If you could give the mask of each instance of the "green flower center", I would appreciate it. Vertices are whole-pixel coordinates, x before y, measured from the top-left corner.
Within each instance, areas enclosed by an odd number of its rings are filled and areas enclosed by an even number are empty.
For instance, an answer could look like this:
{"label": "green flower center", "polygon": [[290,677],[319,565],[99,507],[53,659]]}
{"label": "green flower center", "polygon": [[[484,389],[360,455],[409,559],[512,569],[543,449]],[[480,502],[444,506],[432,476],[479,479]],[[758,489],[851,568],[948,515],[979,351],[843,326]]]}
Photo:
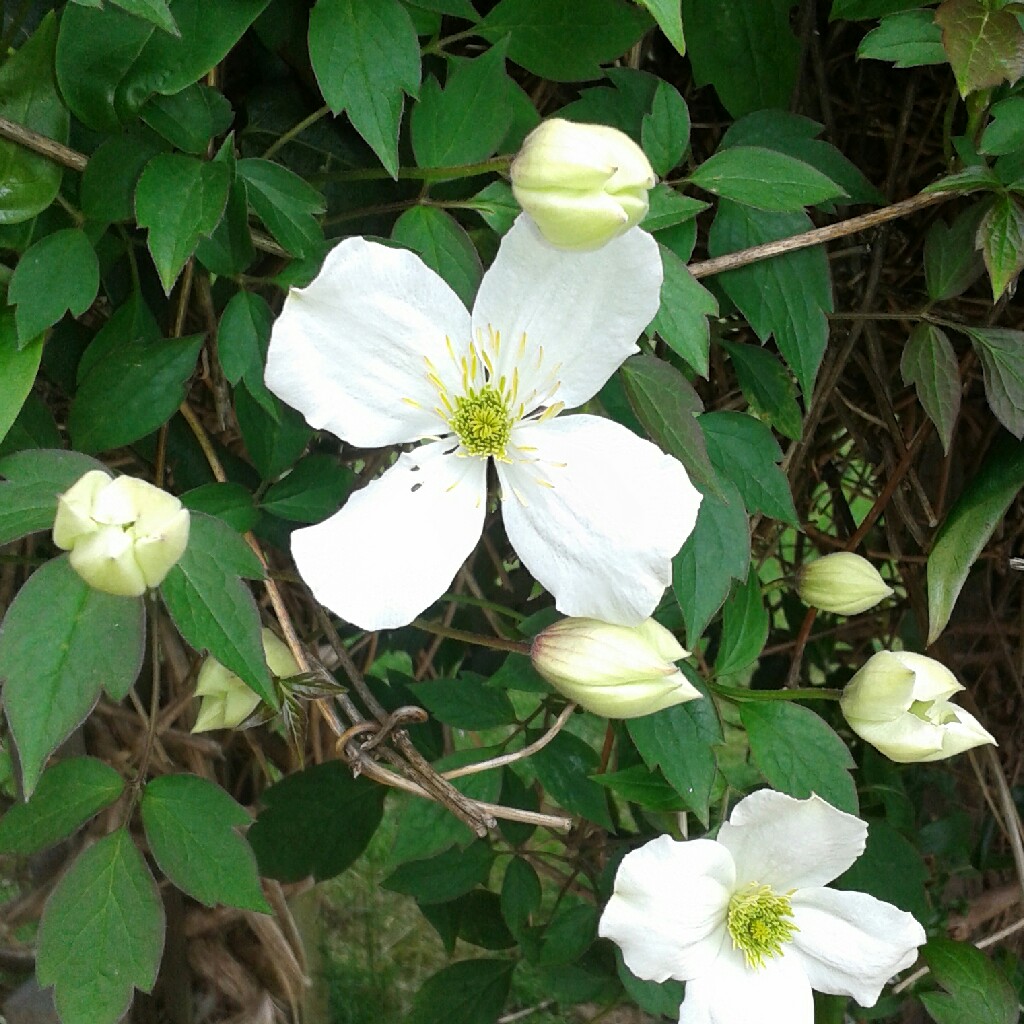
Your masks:
{"label": "green flower center", "polygon": [[477,389],[471,388],[463,395],[455,398],[454,409],[448,420],[449,426],[458,438],[463,449],[471,455],[490,456],[500,460],[507,460],[506,447],[509,442],[515,420],[511,412],[505,395],[492,385],[486,385]]}
{"label": "green flower center", "polygon": [[792,909],[789,895],[777,895],[770,886],[752,882],[732,896],[728,906],[727,925],[733,944],[733,948],[742,950],[748,966],[755,969],[763,967],[766,960],[780,955],[784,944],[790,941],[798,929],[792,922]]}

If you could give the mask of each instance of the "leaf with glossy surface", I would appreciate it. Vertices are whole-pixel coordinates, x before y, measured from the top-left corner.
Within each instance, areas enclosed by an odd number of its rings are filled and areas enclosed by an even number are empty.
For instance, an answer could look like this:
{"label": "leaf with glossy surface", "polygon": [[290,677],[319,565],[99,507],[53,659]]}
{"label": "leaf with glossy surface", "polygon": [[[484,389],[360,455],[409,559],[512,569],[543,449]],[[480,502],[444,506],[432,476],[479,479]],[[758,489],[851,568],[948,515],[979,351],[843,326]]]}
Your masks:
{"label": "leaf with glossy surface", "polygon": [[195,83],[178,93],[168,96],[156,95],[140,111],[143,121],[178,149],[196,156],[205,156],[211,141],[228,129],[234,116],[231,105],[220,91],[204,84]]}
{"label": "leaf with glossy surface", "polygon": [[1016,279],[1024,265],[1024,211],[1012,194],[997,195],[991,207],[984,216],[978,228],[977,240],[990,278],[994,302],[998,300],[1010,284]]}
{"label": "leaf with glossy surface", "polygon": [[300,460],[284,478],[268,488],[260,504],[261,508],[284,519],[305,523],[320,522],[338,510],[352,489],[355,482],[355,473],[329,455],[314,454]]}
{"label": "leaf with glossy surface", "polygon": [[854,762],[844,742],[818,715],[809,709],[785,700],[749,700],[739,704],[740,717],[748,736],[752,757],[766,779],[774,788],[802,800],[815,793],[839,809],[855,815],[858,811],[856,787],[850,772]]}
{"label": "leaf with glossy surface", "polygon": [[467,307],[471,307],[483,273],[481,262],[474,245],[466,232],[448,213],[435,207],[416,206],[401,214],[391,233],[394,240],[418,253],[426,264],[448,283]]}
{"label": "leaf with glossy surface", "polygon": [[323,195],[293,172],[271,161],[257,158],[247,158],[236,162],[236,173],[245,184],[249,203],[274,237],[288,252],[296,256],[305,257],[323,246],[323,233],[315,216],[327,209]]}
{"label": "leaf with glossy surface", "polygon": [[757,346],[718,339],[718,343],[729,353],[740,386],[753,412],[766,418],[782,435],[798,441],[802,435],[802,413],[795,396],[795,388],[791,375],[775,355]]}
{"label": "leaf with glossy surface", "polygon": [[[690,117],[685,101],[676,88],[666,81],[659,81],[648,113],[644,115],[641,127],[642,146],[657,175],[664,176],[679,164],[689,145],[690,127]],[[678,15],[680,5],[676,2],[675,8]]]}
{"label": "leaf with glossy surface", "polygon": [[63,317],[66,311],[77,317],[86,312],[95,300],[99,287],[99,265],[95,251],[84,231],[75,228],[58,231],[44,237],[30,247],[19,261],[9,284],[8,301],[17,307],[15,317],[19,341],[23,343],[36,337]]}
{"label": "leaf with glossy surface", "polygon": [[387,171],[395,178],[398,170],[398,136],[405,94],[416,96],[420,81],[420,56],[416,31],[407,11],[397,0],[317,0],[309,19],[309,50],[311,63],[323,96],[335,114],[345,111],[355,128],[375,152]]}
{"label": "leaf with glossy surface", "polygon": [[[71,567],[66,555],[47,562],[28,579],[7,611],[0,637],[0,679],[4,680],[4,706],[20,757],[25,794],[31,796],[47,758],[89,714],[103,689],[115,700],[122,699],[133,685],[141,667],[145,641],[145,614],[143,600],[106,594],[89,587]],[[40,624],[45,623],[46,643],[39,643]]]}
{"label": "leaf with glossy surface", "polygon": [[159,777],[146,784],[139,807],[150,850],[160,869],[176,886],[206,906],[220,904],[264,912],[271,912],[260,886],[253,851],[236,829],[250,825],[250,813],[214,783],[194,775],[174,774]]}
{"label": "leaf with glossy surface", "polygon": [[935,642],[945,627],[969,572],[1024,483],[1024,444],[1003,433],[996,441],[987,454],[981,467],[950,510],[936,535],[927,563],[927,577],[929,620],[928,646]]}
{"label": "leaf with glossy surface", "polygon": [[472,959],[451,964],[429,978],[417,992],[407,1024],[494,1024],[504,1008],[510,991],[514,961],[505,959]]}
{"label": "leaf with glossy surface", "polygon": [[160,592],[181,635],[198,651],[205,650],[244,681],[252,690],[273,707],[279,706],[265,660],[259,615],[251,593],[240,577],[258,579],[263,577],[262,567],[249,545],[230,527],[219,519],[193,512],[187,550],[161,583]]}
{"label": "leaf with glossy surface", "polygon": [[109,0],[127,12],[153,24],[164,31],[176,36],[181,36],[175,21],[168,7],[167,0]]}
{"label": "leaf with glossy surface", "polygon": [[165,919],[160,897],[147,865],[124,828],[109,834],[81,853],[62,877],[47,902],[39,928],[37,966],[37,979],[42,986],[53,986],[57,1010],[63,1024],[115,1024],[128,1009],[134,989],[150,992],[155,982],[163,946]]}
{"label": "leaf with glossy surface", "polygon": [[256,856],[261,874],[286,882],[299,880],[309,875],[319,881],[339,875],[359,857],[377,829],[383,816],[384,788],[364,777],[353,777],[351,770],[339,761],[331,761],[288,776],[265,791],[260,797],[263,807],[247,836]]}
{"label": "leaf with glossy surface", "polygon": [[941,28],[935,23],[933,10],[911,10],[892,14],[883,18],[878,27],[870,31],[861,41],[857,50],[857,58],[882,60],[892,62],[896,68],[904,69],[912,67],[945,63],[947,58],[942,42]]}
{"label": "leaf with glossy surface", "polygon": [[264,381],[264,368],[273,317],[272,311],[263,296],[241,289],[229,300],[222,313],[217,332],[217,354],[226,378],[234,386],[243,380],[249,393],[268,414],[276,416],[277,406]]}
{"label": "leaf with glossy surface", "polygon": [[998,328],[972,328],[966,330],[972,341],[983,367],[986,396],[990,407],[1001,423],[1018,439],[1024,436],[1024,332]]}
{"label": "leaf with glossy surface", "polygon": [[714,296],[695,279],[682,260],[662,244],[660,248],[664,273],[659,310],[650,327],[701,376],[707,377],[708,371],[709,330],[708,317],[718,315],[718,303]]}
{"label": "leaf with glossy surface", "polygon": [[245,533],[256,525],[259,515],[254,502],[253,496],[247,488],[234,482],[214,482],[205,484],[186,492],[180,496],[183,506],[191,510],[202,512],[222,520],[239,533]]}
{"label": "leaf with glossy surface", "polygon": [[663,33],[680,55],[685,57],[686,51],[680,0],[640,0],[656,20]]}
{"label": "leaf with glossy surface", "polygon": [[971,92],[996,86],[1005,81],[1013,84],[1024,72],[1024,28],[1010,10],[994,10],[988,0],[945,0],[934,13],[935,20],[942,30],[942,41],[955,75],[961,96],[965,97]]}
{"label": "leaf with glossy surface", "polygon": [[[606,828],[613,828],[608,809],[606,792],[588,776],[598,768],[598,755],[586,742],[572,734],[562,731],[544,747],[532,755],[529,762],[546,794],[560,806]],[[537,733],[527,733],[530,740],[537,738]]]}
{"label": "leaf with glossy surface", "polygon": [[762,595],[760,580],[755,569],[751,567],[746,584],[735,588],[723,609],[723,631],[715,666],[716,675],[725,675],[746,669],[759,658],[768,636],[769,619]]}
{"label": "leaf with glossy surface", "polygon": [[[20,349],[16,343],[14,319],[9,310],[0,310],[0,442],[4,439],[17,418],[33,386],[41,360],[44,340],[41,336]],[[0,512],[0,521],[4,517]]]}
{"label": "leaf with glossy surface", "polygon": [[937,936],[921,949],[921,954],[930,969],[932,977],[946,992],[923,992],[920,998],[931,1017],[939,1024],[1017,1024],[1020,1013],[1018,998],[1011,983],[982,952],[970,944]]}
{"label": "leaf with glossy surface", "polygon": [[0,820],[0,852],[26,854],[34,853],[70,836],[82,825],[104,808],[111,805],[123,793],[125,781],[113,768],[92,757],[77,757],[57,762],[43,773],[29,802],[14,804]]}
{"label": "leaf with glossy surface", "polygon": [[460,679],[446,679],[426,680],[416,684],[414,694],[427,709],[439,720],[458,729],[479,730],[517,723],[517,716],[510,700],[504,691],[484,686],[481,679],[463,675]]}
{"label": "leaf with glossy surface", "polygon": [[1016,96],[994,103],[988,112],[991,118],[983,133],[979,147],[980,152],[992,155],[1004,155],[1024,148],[1024,97]]}
{"label": "leaf with glossy surface", "polygon": [[922,322],[914,328],[903,351],[900,367],[904,384],[914,384],[919,401],[938,432],[945,454],[949,452],[954,428],[959,411],[961,398],[961,385],[958,360],[947,336],[938,326]]}
{"label": "leaf with glossy surface", "polygon": [[[70,119],[54,80],[54,56],[57,37],[57,21],[51,11],[42,21],[32,36],[15,52],[6,56],[0,68],[0,116],[61,143],[67,143]],[[48,207],[54,200],[60,188],[62,169],[59,164],[12,141],[0,138],[0,224],[13,224],[27,221]]]}

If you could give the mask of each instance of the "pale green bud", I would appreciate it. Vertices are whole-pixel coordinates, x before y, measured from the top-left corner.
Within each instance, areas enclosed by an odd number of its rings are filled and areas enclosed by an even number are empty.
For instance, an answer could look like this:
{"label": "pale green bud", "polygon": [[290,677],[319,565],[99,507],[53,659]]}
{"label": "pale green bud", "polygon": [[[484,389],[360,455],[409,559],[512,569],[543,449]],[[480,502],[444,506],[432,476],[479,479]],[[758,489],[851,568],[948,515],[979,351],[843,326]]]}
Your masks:
{"label": "pale green bud", "polygon": [[100,591],[122,596],[139,596],[150,588],[158,586],[183,553],[188,543],[190,515],[177,498],[147,482],[128,476],[112,478],[100,469],[86,472],[67,492],[59,496],[53,532],[54,544],[70,553],[70,564],[89,585]]}
{"label": "pale green bud", "polygon": [[[208,657],[200,668],[195,693],[201,700],[193,733],[225,728],[233,728],[246,720],[260,704],[260,697],[237,676],[212,657]],[[263,647],[268,668],[275,677],[285,678],[299,674],[300,669],[289,649],[270,629],[264,627],[262,631]]]}
{"label": "pale green bud", "polygon": [[947,668],[933,659],[911,652],[881,652],[874,654],[854,676],[841,695],[841,709],[852,731],[895,762],[928,762],[943,759],[980,745],[997,742],[969,712],[949,702],[949,698],[964,688]]}
{"label": "pale green bud", "polygon": [[607,718],[621,719],[638,717],[701,697],[673,662],[688,656],[670,631],[651,618],[635,627],[615,625],[588,618],[565,618],[544,630],[532,641],[531,658],[538,673],[563,695],[585,709]]}
{"label": "pale green bud", "polygon": [[555,118],[542,122],[526,138],[510,169],[512,191],[524,211],[529,214],[546,240],[559,248],[581,251],[596,249],[640,222],[648,212],[648,191],[657,180],[643,150],[621,131],[604,125],[579,124]]}
{"label": "pale green bud", "polygon": [[797,590],[804,603],[824,611],[845,615],[855,614],[868,610],[893,593],[893,589],[887,585],[873,565],[866,559],[850,551],[830,554],[804,565],[799,574]]}

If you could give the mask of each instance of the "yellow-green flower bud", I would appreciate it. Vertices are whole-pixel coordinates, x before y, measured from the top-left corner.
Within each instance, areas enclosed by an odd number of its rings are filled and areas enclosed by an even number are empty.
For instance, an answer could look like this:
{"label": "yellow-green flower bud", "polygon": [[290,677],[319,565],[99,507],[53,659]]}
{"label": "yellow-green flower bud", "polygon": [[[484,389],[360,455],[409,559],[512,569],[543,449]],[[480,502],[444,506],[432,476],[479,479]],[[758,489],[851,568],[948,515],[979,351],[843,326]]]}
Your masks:
{"label": "yellow-green flower bud", "polygon": [[[212,657],[208,657],[200,668],[195,693],[201,700],[193,733],[225,728],[233,728],[246,720],[260,704],[260,697],[237,676]],[[297,675],[300,669],[289,649],[270,629],[263,627],[262,638],[266,661],[272,675],[281,679]]]}
{"label": "yellow-green flower bud", "polygon": [[651,618],[635,627],[615,625],[588,618],[565,618],[544,630],[532,641],[531,658],[538,673],[563,695],[587,710],[607,718],[621,719],[639,717],[700,697],[700,692],[690,684],[673,662],[688,656],[671,632]]}
{"label": "yellow-green flower bud", "polygon": [[648,212],[648,192],[657,179],[642,149],[621,131],[604,125],[579,124],[555,118],[542,122],[526,138],[510,169],[512,191],[524,211],[529,214],[546,240],[559,248],[582,251],[598,248],[640,222]]}
{"label": "yellow-green flower bud", "polygon": [[881,652],[874,654],[854,676],[842,694],[841,708],[848,723],[855,733],[895,762],[927,762],[943,759],[980,745],[997,741],[971,714],[950,702],[948,698],[964,688],[947,668],[935,660],[919,654],[906,652]]}
{"label": "yellow-green flower bud", "polygon": [[98,590],[121,596],[139,596],[149,588],[158,586],[186,549],[191,518],[177,498],[147,482],[128,476],[113,478],[101,470],[91,470],[79,479],[68,491],[59,496],[53,532],[54,544],[70,553],[70,564],[88,584]]}
{"label": "yellow-green flower bud", "polygon": [[824,611],[845,615],[855,614],[868,610],[893,593],[893,589],[887,585],[873,565],[866,559],[849,551],[830,554],[809,563],[800,570],[797,590],[804,603]]}

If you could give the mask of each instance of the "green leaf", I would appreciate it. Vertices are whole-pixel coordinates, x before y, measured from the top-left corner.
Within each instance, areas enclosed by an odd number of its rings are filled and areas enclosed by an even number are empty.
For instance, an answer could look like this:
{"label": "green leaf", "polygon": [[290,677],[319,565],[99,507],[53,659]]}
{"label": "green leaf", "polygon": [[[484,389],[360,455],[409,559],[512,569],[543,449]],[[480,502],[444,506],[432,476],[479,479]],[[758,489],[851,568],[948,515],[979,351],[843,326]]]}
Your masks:
{"label": "green leaf", "polygon": [[713,85],[722,103],[734,118],[767,107],[788,108],[798,73],[801,48],[790,26],[791,0],[683,0],[683,22],[687,30],[688,51],[697,85]]}
{"label": "green leaf", "polygon": [[830,22],[841,18],[855,20],[872,19],[882,17],[891,13],[919,7],[921,0],[833,0],[830,15]]}
{"label": "green leaf", "polygon": [[414,690],[415,695],[434,717],[455,728],[470,730],[479,730],[516,723],[517,719],[511,702],[505,692],[483,686],[480,679],[464,676],[459,679],[447,679],[429,680],[417,683]]}
{"label": "green leaf", "polygon": [[721,607],[730,589],[732,579],[746,579],[750,557],[750,541],[749,526],[741,495],[732,482],[726,478],[720,482],[723,499],[706,492],[701,503],[695,528],[673,561],[673,588],[683,613],[687,636],[687,646],[692,649],[715,612]]}
{"label": "green leaf", "polygon": [[929,298],[937,302],[953,298],[963,293],[983,272],[983,261],[975,245],[978,228],[983,212],[983,204],[976,204],[961,213],[949,227],[940,219],[934,221],[925,239],[924,261],[925,275]]}
{"label": "green leaf", "polygon": [[723,609],[723,632],[715,664],[716,674],[721,675],[742,671],[754,663],[760,656],[768,636],[769,619],[762,595],[760,579],[752,565],[746,584],[735,588]]}
{"label": "green leaf", "polygon": [[479,255],[465,230],[446,212],[432,206],[415,206],[401,214],[394,226],[391,238],[418,253],[427,265],[441,276],[453,289],[467,307],[471,307],[483,273]]}
{"label": "green leaf", "polygon": [[492,43],[509,35],[508,57],[539,77],[558,82],[585,81],[601,77],[600,65],[611,61],[625,53],[651,25],[652,20],[646,12],[618,0],[501,0],[477,27],[477,32]]}
{"label": "green leaf", "polygon": [[260,799],[264,807],[247,835],[256,856],[261,874],[284,881],[297,881],[311,874],[318,881],[334,877],[351,865],[365,849],[381,821],[385,791],[383,787],[363,777],[353,777],[351,769],[339,761],[330,761],[288,776],[263,792]]}
{"label": "green leaf", "polygon": [[176,886],[207,907],[218,903],[250,910],[271,912],[259,883],[253,851],[236,829],[251,824],[250,813],[217,785],[196,775],[174,774],[151,779],[143,791],[140,810],[147,840],[153,856],[161,870]]}
{"label": "green leaf", "polygon": [[570,899],[560,904],[549,921],[543,927],[537,952],[530,951],[526,954],[532,962],[542,966],[559,966],[573,964],[580,959],[593,942],[597,931],[597,909],[591,904],[575,902]]}
{"label": "green leaf", "polygon": [[211,236],[200,240],[196,250],[196,258],[212,273],[222,276],[231,276],[241,273],[250,265],[255,257],[255,250],[248,221],[248,205],[246,184],[237,175],[230,187],[223,217]]}
{"label": "green leaf", "polygon": [[782,458],[781,449],[768,427],[752,416],[735,412],[711,412],[698,417],[698,422],[705,435],[710,459],[718,474],[732,480],[742,497],[748,511],[759,511],[794,526],[798,521],[787,478],[777,464]]}
{"label": "green leaf", "polygon": [[629,358],[621,367],[621,375],[629,401],[643,427],[659,446],[682,462],[689,476],[701,489],[722,495],[718,479],[707,453],[706,441],[694,414],[703,411],[701,399],[678,370],[654,356],[640,355]]}
{"label": "green leaf", "polygon": [[143,135],[121,134],[105,139],[91,156],[81,179],[80,196],[82,211],[89,219],[102,223],[125,221],[134,218],[134,200],[137,182],[146,164],[165,147],[161,141],[148,132]]}
{"label": "green leaf", "polygon": [[198,651],[206,650],[218,661],[238,676],[267,703],[276,708],[278,701],[271,682],[263,649],[260,618],[250,590],[240,578],[261,579],[264,572],[251,548],[233,529],[219,519],[199,513],[192,513],[188,548],[177,564],[171,569],[160,588],[163,599],[182,636]]}
{"label": "green leaf", "polygon": [[23,343],[36,337],[63,317],[66,311],[77,317],[86,312],[95,300],[99,287],[99,265],[94,248],[82,230],[75,228],[54,232],[32,245],[21,257],[10,281],[8,301],[16,306],[16,322],[19,340]]}
{"label": "green leaf", "polygon": [[429,859],[406,862],[395,869],[381,883],[383,888],[412,896],[419,902],[425,904],[443,903],[462,895],[485,881],[496,856],[487,842],[477,840],[464,849],[455,848],[447,850]]}
{"label": "green leaf", "polygon": [[792,377],[776,356],[757,346],[718,339],[718,343],[729,353],[741,389],[753,412],[766,418],[782,435],[798,441],[802,434],[802,412],[796,400]]}
{"label": "green leaf", "polygon": [[985,164],[969,166],[960,171],[946,176],[926,186],[921,192],[927,193],[953,191],[965,194],[980,190],[989,191],[1002,189],[1001,181],[992,168]]}
{"label": "green leaf", "polygon": [[983,367],[986,396],[990,407],[1001,423],[1019,440],[1024,434],[1024,332],[997,328],[972,328],[966,330],[972,341]]}
{"label": "green leaf", "polygon": [[[579,814],[590,821],[608,828],[612,828],[605,791],[588,776],[598,768],[597,754],[586,742],[571,734],[563,731],[544,747],[530,757],[529,764],[549,798],[568,811]],[[527,734],[529,740],[537,739],[537,734],[533,732]]]}
{"label": "green leaf", "polygon": [[[649,113],[644,115],[641,130],[642,146],[657,174],[663,177],[679,164],[689,145],[690,127],[689,113],[684,99],[674,87],[665,81],[659,81]],[[673,6],[678,17],[680,8],[677,1]],[[664,4],[667,0],[654,0],[655,3]],[[680,43],[682,38],[680,25]]]}
{"label": "green leaf", "polygon": [[272,416],[277,416],[277,407],[264,382],[265,357],[269,342],[273,315],[265,299],[257,293],[241,290],[230,299],[223,311],[217,333],[217,354],[226,378],[233,386],[244,380],[248,392],[264,410]]}
{"label": "green leaf", "polygon": [[682,195],[673,188],[664,184],[658,184],[649,193],[649,211],[640,225],[649,232],[659,232],[671,227],[690,222],[702,211],[710,205],[692,197]]}
{"label": "green leaf", "polygon": [[686,52],[680,0],[639,0],[653,16],[664,34],[681,56],[685,56]]}
{"label": "green leaf", "polygon": [[[234,395],[236,416],[249,454],[264,480],[275,479],[295,464],[304,451],[313,434],[301,415],[268,393],[261,399],[254,398],[247,388],[237,388]],[[276,415],[270,416],[262,406],[265,400]]]}
{"label": "green leaf", "polygon": [[[773,336],[784,359],[793,370],[805,395],[810,395],[828,338],[827,312],[832,310],[831,283],[827,259],[823,247],[814,247],[785,254],[719,275],[718,281],[748,321],[762,342]],[[813,227],[806,215],[759,212],[724,199],[719,206],[709,237],[709,251],[715,257],[806,231]]]}
{"label": "green leaf", "polygon": [[988,0],[945,0],[934,13],[935,21],[942,29],[942,41],[955,75],[961,96],[965,97],[971,92],[996,86],[1005,81],[1013,83],[1024,74],[1024,29],[1010,10],[993,10]]}
{"label": "green leaf", "polygon": [[63,1024],[116,1024],[128,1008],[135,988],[147,992],[153,989],[162,952],[165,924],[163,906],[152,876],[127,830],[121,827],[82,852],[59,881],[46,904],[39,927],[37,963],[37,978],[41,986],[53,986],[57,1011]]}
{"label": "green leaf", "polygon": [[69,414],[69,428],[74,445],[84,451],[99,452],[128,444],[150,433],[167,421],[184,399],[187,381],[193,370],[204,339],[202,335],[178,339],[153,339],[142,333],[128,302],[116,312],[87,352],[87,356],[104,341],[100,354],[88,363],[84,358],[79,368],[80,382]]}
{"label": "green leaf", "polygon": [[512,932],[518,935],[528,923],[530,915],[539,910],[542,898],[542,887],[536,871],[529,861],[522,857],[516,856],[509,861],[502,881],[501,904],[502,915]]}
{"label": "green leaf", "polygon": [[143,121],[180,150],[198,156],[205,156],[212,139],[226,131],[234,118],[231,105],[221,92],[209,86],[195,82],[178,93],[168,96],[154,96],[140,111]]}
{"label": "green leaf", "polygon": [[175,21],[167,5],[167,0],[109,0],[127,12],[153,24],[164,31],[176,36],[181,36]]}
{"label": "green leaf", "polygon": [[488,185],[474,196],[468,203],[498,236],[502,236],[509,230],[521,211],[506,181],[497,180]]}
{"label": "green leaf", "polygon": [[599,774],[592,776],[595,782],[611,790],[621,799],[656,812],[677,812],[691,809],[686,801],[682,800],[674,788],[666,782],[659,772],[649,771],[644,765],[638,764],[617,772]]}
{"label": "green leaf", "polygon": [[315,75],[325,100],[335,114],[346,111],[353,126],[372,148],[388,172],[397,178],[398,164],[398,134],[402,116],[403,94],[417,95],[420,81],[420,57],[416,31],[405,8],[396,0],[317,0],[309,19],[309,53]]}
{"label": "green leaf", "polygon": [[979,147],[980,152],[991,155],[1005,155],[1024,148],[1024,97],[1016,96],[994,103],[989,111],[991,120],[984,130]]}
{"label": "green leaf", "polygon": [[510,991],[514,960],[470,959],[449,965],[430,977],[417,992],[407,1024],[494,1024],[504,1008]]}
{"label": "green leaf", "polygon": [[0,460],[0,476],[6,477],[6,482],[0,483],[0,544],[5,544],[33,532],[52,529],[55,519],[58,495],[66,490],[88,471],[106,468],[100,462],[80,453],[51,450],[27,450],[10,455]]}
{"label": "green leaf", "polygon": [[[14,318],[10,310],[1,310],[0,315],[0,442],[5,438],[18,416],[33,386],[41,360],[43,348],[42,335],[20,349],[17,345]],[[0,512],[0,522],[4,516]]]}
{"label": "green leaf", "polygon": [[931,971],[931,977],[947,991],[921,993],[921,1000],[931,1017],[939,1024],[1017,1024],[1020,1012],[1017,994],[1009,981],[982,952],[970,944],[939,937],[928,942],[920,952]]}
{"label": "green leaf", "polygon": [[236,173],[245,184],[249,203],[274,237],[290,253],[301,258],[310,255],[323,245],[323,234],[315,215],[322,213],[327,208],[323,196],[299,176],[279,164],[257,158],[249,158],[237,161]]}
{"label": "green leaf", "polygon": [[915,915],[920,920],[927,919],[931,912],[925,886],[930,880],[930,873],[917,849],[886,820],[870,821],[865,851],[850,868],[833,883],[836,888],[865,892]]}
{"label": "green leaf", "polygon": [[507,46],[501,41],[473,60],[451,60],[444,88],[432,77],[426,80],[410,117],[411,142],[418,166],[433,168],[475,163],[486,159],[496,152],[511,125],[512,113],[509,95],[513,85],[505,70],[505,54]]}
{"label": "green leaf", "polygon": [[701,376],[708,377],[709,326],[707,317],[718,315],[718,303],[714,296],[695,279],[682,261],[669,249],[661,244],[660,249],[664,273],[660,298],[660,307],[651,327],[665,342]]}
{"label": "green leaf", "polygon": [[[685,804],[706,825],[709,819],[708,804],[717,769],[714,748],[723,742],[722,730],[714,703],[703,688],[699,686],[705,695],[702,699],[671,707],[655,714],[627,720],[626,726],[637,750],[649,770],[660,768],[662,774]],[[684,667],[683,671],[694,685],[698,685],[695,675]]]}
{"label": "green leaf", "polygon": [[77,757],[57,762],[43,773],[32,797],[27,803],[15,803],[0,820],[0,852],[7,854],[28,854],[36,852],[72,835],[76,830],[101,810],[115,802],[124,790],[124,780],[115,770],[97,759],[89,757]]}
{"label": "green leaf", "polygon": [[977,238],[991,282],[994,302],[998,300],[1024,267],[1024,211],[1010,194],[996,195],[991,207],[984,216],[979,226]]}
{"label": "green leaf", "polygon": [[[0,457],[28,449],[44,449],[61,446],[62,439],[53,415],[40,397],[29,390],[27,396],[13,423],[0,440]],[[9,397],[17,387],[19,378],[25,380],[28,376],[27,370],[17,371],[6,367],[0,368],[0,392],[4,397],[0,399],[0,407],[6,401],[16,405],[16,400]],[[22,349],[21,358],[30,359],[32,348]],[[0,494],[4,487],[0,483]]]}
{"label": "green leaf", "polygon": [[260,504],[264,510],[285,519],[306,523],[320,522],[339,509],[354,485],[355,477],[352,471],[332,457],[322,454],[314,454],[301,459],[290,473],[267,490]]}
{"label": "green leaf", "polygon": [[904,384],[914,384],[920,403],[935,426],[946,454],[949,453],[954,428],[960,407],[961,395],[961,384],[958,361],[947,336],[940,328],[928,323],[920,323],[913,330],[903,352],[900,367]]}
{"label": "green leaf", "polygon": [[843,740],[813,711],[787,700],[750,700],[739,704],[740,719],[747,732],[752,757],[767,781],[776,789],[801,799],[815,793],[841,810],[855,815],[858,811],[856,788],[849,770],[854,767],[854,762]]}
{"label": "green leaf", "polygon": [[767,211],[788,212],[846,195],[845,190],[807,163],[771,149],[752,146],[732,146],[713,155],[699,166],[688,179],[690,183],[725,198]]}
{"label": "green leaf", "polygon": [[215,482],[202,485],[179,496],[183,506],[191,510],[202,512],[222,520],[239,533],[243,533],[253,528],[260,518],[250,491],[240,484],[231,482]]}
{"label": "green leaf", "polygon": [[982,465],[948,513],[935,538],[927,565],[929,620],[928,646],[935,642],[945,627],[969,572],[1024,483],[1024,444],[1002,434],[988,452]]}
{"label": "green leaf", "polygon": [[[58,93],[54,76],[54,56],[58,25],[51,11],[43,19],[31,38],[0,64],[0,116],[41,134],[59,143],[67,143],[69,131],[69,115]],[[60,164],[3,138],[0,142],[0,224],[13,224],[27,221],[51,205],[59,190],[63,172]]]}
{"label": "green leaf", "polygon": [[857,58],[882,60],[892,62],[896,68],[903,69],[913,67],[946,63],[946,53],[942,43],[941,29],[934,19],[934,12],[930,10],[912,10],[892,14],[883,18],[878,27],[869,32],[861,41],[857,50]]}
{"label": "green leaf", "polygon": [[[25,795],[31,795],[47,758],[89,714],[103,689],[115,700],[121,700],[133,685],[141,667],[145,641],[144,600],[104,594],[88,586],[70,566],[67,556],[61,556],[40,567],[28,580],[9,607],[0,636],[0,678],[4,679],[4,703],[8,721],[20,755]],[[40,643],[40,628],[45,624],[46,643]]]}
{"label": "green leaf", "polygon": [[224,163],[206,162],[181,154],[159,154],[151,160],[142,173],[136,189],[136,213],[139,226],[148,229],[148,245],[165,291],[169,295],[178,276],[202,237],[208,237],[218,225],[225,209],[230,181],[230,171]]}

